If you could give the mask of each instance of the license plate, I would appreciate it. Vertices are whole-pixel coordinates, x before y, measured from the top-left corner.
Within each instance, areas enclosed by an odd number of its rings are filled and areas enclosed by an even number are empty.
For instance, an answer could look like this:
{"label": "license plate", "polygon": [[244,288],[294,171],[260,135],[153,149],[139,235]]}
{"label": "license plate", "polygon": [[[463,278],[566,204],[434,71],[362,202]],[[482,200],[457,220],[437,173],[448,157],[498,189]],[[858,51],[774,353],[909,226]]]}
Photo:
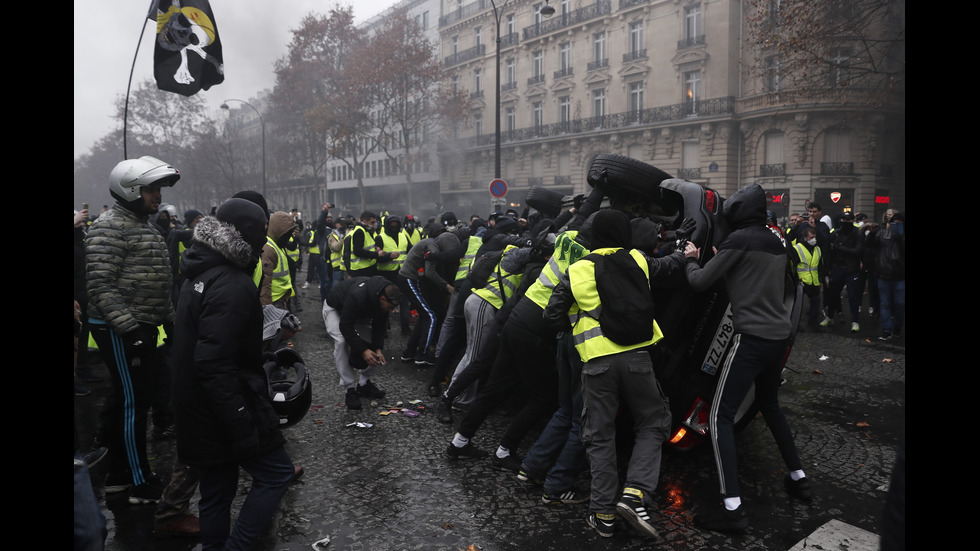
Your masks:
{"label": "license plate", "polygon": [[713,337],[711,345],[706,354],[701,370],[709,375],[714,376],[723,360],[731,338],[734,333],[733,316],[730,302]]}

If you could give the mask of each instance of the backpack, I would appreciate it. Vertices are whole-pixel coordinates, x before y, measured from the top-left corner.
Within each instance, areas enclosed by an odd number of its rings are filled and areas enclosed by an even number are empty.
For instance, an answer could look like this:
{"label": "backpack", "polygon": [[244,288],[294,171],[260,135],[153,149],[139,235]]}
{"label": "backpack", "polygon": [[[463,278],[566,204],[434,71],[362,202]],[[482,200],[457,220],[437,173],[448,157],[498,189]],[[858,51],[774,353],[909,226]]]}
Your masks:
{"label": "backpack", "polygon": [[593,262],[595,266],[595,279],[601,306],[598,321],[604,336],[615,343],[624,346],[639,344],[653,338],[654,306],[648,277],[626,249],[621,249],[612,254],[604,255],[590,254],[583,258]]}

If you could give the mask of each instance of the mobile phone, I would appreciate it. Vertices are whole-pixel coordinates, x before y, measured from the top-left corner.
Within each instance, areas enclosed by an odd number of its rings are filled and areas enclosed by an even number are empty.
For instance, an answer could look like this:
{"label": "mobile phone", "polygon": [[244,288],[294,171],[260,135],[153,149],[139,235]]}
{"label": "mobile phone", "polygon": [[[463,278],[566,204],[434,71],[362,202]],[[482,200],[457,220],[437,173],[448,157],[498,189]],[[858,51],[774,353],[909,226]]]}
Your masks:
{"label": "mobile phone", "polygon": [[89,208],[89,204],[87,203],[83,203],[82,206],[82,210],[88,210]]}

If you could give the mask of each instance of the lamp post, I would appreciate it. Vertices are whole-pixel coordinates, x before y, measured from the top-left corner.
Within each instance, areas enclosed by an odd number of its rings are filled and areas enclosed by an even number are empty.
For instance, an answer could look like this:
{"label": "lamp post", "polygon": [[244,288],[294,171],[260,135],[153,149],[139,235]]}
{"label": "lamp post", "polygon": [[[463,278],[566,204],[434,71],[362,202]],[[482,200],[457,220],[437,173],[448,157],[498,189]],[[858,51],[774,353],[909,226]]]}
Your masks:
{"label": "lamp post", "polygon": [[[500,77],[501,33],[501,22],[502,10],[506,5],[509,0],[505,0],[499,7],[495,0],[490,0],[493,10],[496,27],[496,43],[495,62],[496,66],[495,77],[495,138],[494,161],[494,179],[501,179],[501,81]],[[550,0],[546,0],[546,5],[540,8],[540,13],[544,16],[552,16],[555,12],[555,8],[550,5]]]}
{"label": "lamp post", "polygon": [[249,103],[243,100],[237,99],[227,99],[221,104],[220,108],[224,110],[231,110],[226,102],[233,101],[239,102],[251,108],[257,115],[260,121],[262,133],[262,194],[265,198],[267,194],[266,160],[265,129],[264,120],[259,110]]}

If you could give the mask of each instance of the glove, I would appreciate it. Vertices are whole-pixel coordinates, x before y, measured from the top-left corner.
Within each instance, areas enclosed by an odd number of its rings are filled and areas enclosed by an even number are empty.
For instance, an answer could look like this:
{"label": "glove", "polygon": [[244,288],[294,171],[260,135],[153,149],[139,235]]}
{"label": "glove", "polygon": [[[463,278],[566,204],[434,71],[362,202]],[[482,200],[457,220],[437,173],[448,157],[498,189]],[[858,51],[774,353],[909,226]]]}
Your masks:
{"label": "glove", "polygon": [[683,220],[681,224],[678,228],[675,233],[678,239],[682,239],[686,240],[690,238],[697,225],[694,219],[689,217]]}
{"label": "glove", "polygon": [[584,202],[585,202],[586,198],[584,194],[579,194],[574,197],[573,201],[573,205],[576,210],[579,210]]}

